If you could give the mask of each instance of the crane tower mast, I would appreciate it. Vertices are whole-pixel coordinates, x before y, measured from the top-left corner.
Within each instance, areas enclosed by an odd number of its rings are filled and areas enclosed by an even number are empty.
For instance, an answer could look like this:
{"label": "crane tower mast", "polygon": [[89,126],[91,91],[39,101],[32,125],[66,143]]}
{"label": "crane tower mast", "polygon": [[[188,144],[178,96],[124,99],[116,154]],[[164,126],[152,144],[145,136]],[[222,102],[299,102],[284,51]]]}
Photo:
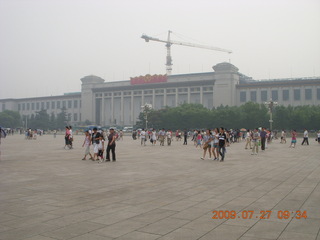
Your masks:
{"label": "crane tower mast", "polygon": [[171,45],[176,44],[174,45],[179,45],[193,47],[206,49],[224,52],[229,53],[229,54],[233,52],[230,50],[219,48],[216,47],[203,45],[190,43],[186,42],[175,41],[170,39],[170,34],[172,33],[169,29],[167,40],[163,40],[156,38],[148,36],[144,34],[140,37],[143,38],[146,42],[153,41],[154,41],[166,43],[167,52],[166,61],[166,71],[167,75],[171,75],[172,69],[172,64],[171,49]]}

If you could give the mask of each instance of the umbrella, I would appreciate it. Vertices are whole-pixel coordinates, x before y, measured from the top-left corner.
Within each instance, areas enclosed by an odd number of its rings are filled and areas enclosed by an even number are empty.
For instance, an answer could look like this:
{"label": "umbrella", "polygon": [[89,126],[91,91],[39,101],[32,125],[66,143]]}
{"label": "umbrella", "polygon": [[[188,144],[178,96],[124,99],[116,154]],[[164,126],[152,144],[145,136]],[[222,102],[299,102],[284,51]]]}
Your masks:
{"label": "umbrella", "polygon": [[241,128],[240,131],[247,131],[247,129],[243,128]]}

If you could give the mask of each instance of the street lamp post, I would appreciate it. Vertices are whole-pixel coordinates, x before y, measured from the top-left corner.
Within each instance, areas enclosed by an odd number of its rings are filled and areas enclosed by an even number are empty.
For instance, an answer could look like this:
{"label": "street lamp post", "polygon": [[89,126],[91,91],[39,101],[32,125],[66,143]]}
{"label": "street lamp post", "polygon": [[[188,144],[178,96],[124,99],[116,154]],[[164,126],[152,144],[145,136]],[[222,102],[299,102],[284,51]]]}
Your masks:
{"label": "street lamp post", "polygon": [[148,127],[148,109],[149,111],[152,107],[152,105],[147,103],[146,102],[144,106],[141,106],[141,108],[144,114],[145,124],[145,128],[147,131]]}
{"label": "street lamp post", "polygon": [[269,102],[265,102],[265,105],[268,107],[270,115],[269,124],[270,122],[270,131],[272,131],[273,115],[272,116],[273,112],[273,107],[277,105],[278,103],[272,100],[272,97]]}

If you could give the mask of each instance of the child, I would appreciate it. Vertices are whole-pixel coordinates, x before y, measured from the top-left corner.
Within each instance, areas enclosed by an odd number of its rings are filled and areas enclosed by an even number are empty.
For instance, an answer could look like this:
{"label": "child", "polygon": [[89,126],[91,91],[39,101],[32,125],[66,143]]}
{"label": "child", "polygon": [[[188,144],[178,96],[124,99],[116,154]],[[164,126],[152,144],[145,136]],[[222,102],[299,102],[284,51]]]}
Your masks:
{"label": "child", "polygon": [[85,137],[84,142],[82,146],[83,147],[85,146],[86,147],[85,150],[85,154],[83,159],[81,160],[86,160],[86,156],[89,155],[90,155],[90,160],[93,160],[93,158],[90,152],[91,138],[90,134],[89,136],[89,131],[85,131]]}
{"label": "child", "polygon": [[105,160],[103,159],[104,145],[104,139],[103,135],[101,135],[99,141],[98,150],[98,154],[97,159],[98,161],[100,156],[100,160],[99,163],[101,163]]}
{"label": "child", "polygon": [[292,147],[295,148],[296,144],[297,139],[296,141],[296,139],[297,135],[296,130],[293,130],[291,134],[292,134],[292,139],[291,143],[290,148]]}
{"label": "child", "polygon": [[197,142],[196,149],[199,145],[201,149],[202,142],[201,144],[202,138],[202,136],[200,131],[198,131],[198,134],[196,138],[197,140]]}

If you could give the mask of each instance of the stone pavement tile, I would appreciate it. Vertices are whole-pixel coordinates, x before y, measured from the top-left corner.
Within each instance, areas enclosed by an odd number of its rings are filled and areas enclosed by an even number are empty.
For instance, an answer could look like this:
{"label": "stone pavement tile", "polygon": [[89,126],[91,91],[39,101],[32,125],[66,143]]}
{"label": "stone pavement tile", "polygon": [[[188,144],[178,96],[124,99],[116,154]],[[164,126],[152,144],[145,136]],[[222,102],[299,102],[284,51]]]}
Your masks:
{"label": "stone pavement tile", "polygon": [[258,213],[261,211],[272,210],[276,204],[276,203],[269,202],[263,201],[257,201],[253,203],[246,207],[247,208],[242,210],[252,210]]}
{"label": "stone pavement tile", "polygon": [[74,198],[62,201],[55,201],[55,202],[50,204],[51,206],[62,207],[69,207],[74,206],[80,204],[91,202],[92,200],[87,199],[82,197],[77,197],[79,198]]}
{"label": "stone pavement tile", "polygon": [[236,217],[235,219],[228,219],[228,220],[224,222],[224,224],[231,225],[242,226],[247,227],[251,227],[259,221],[260,220],[255,218],[249,219],[243,219],[240,215],[240,218]]}
{"label": "stone pavement tile", "polygon": [[239,240],[269,240],[264,238],[250,237],[246,237],[244,236],[238,239]]}
{"label": "stone pavement tile", "polygon": [[133,232],[131,232],[118,238],[115,239],[118,240],[155,240],[160,238],[162,236],[160,235],[159,235],[147,233],[135,231]]}
{"label": "stone pavement tile", "polygon": [[4,225],[15,228],[26,227],[26,226],[45,222],[49,220],[58,218],[58,216],[45,213],[41,214],[38,214],[25,217],[23,217],[13,220],[5,222],[2,224]]}
{"label": "stone pavement tile", "polygon": [[46,205],[42,204],[44,205],[38,205],[26,206],[22,209],[18,209],[7,213],[9,214],[21,217],[25,217],[37,214],[45,213],[51,211],[53,211],[59,209],[59,208],[54,206]]}
{"label": "stone pavement tile", "polygon": [[204,237],[199,238],[199,240],[216,240],[214,239],[221,240],[234,240],[238,239],[249,229],[248,227],[238,226],[228,225],[222,224],[213,230],[203,236]]}
{"label": "stone pavement tile", "polygon": [[196,219],[205,214],[210,213],[212,212],[206,208],[200,207],[202,208],[196,207],[192,207],[187,209],[186,209],[174,215],[171,216],[174,218],[189,220],[193,220]]}
{"label": "stone pavement tile", "polygon": [[105,236],[100,236],[92,233],[89,233],[82,235],[72,238],[72,240],[111,240],[114,238],[110,238]]}
{"label": "stone pavement tile", "polygon": [[258,186],[253,189],[254,190],[268,191],[268,192],[275,188],[276,187],[283,182],[279,181],[280,180],[271,180]]}
{"label": "stone pavement tile", "polygon": [[58,227],[41,223],[39,223],[37,224],[29,225],[25,227],[22,227],[18,229],[13,229],[6,231],[0,233],[0,239],[3,240],[18,240],[23,239],[44,233],[50,231],[57,229],[57,228]]}
{"label": "stone pavement tile", "polygon": [[226,203],[222,200],[220,199],[211,199],[204,201],[196,204],[192,207],[197,208],[207,209],[208,211],[212,211],[219,208],[224,204]]}
{"label": "stone pavement tile", "polygon": [[206,214],[194,220],[183,226],[183,228],[187,228],[193,230],[201,231],[205,233],[210,231],[215,228],[219,225],[223,223],[225,220],[216,219],[212,219],[212,214],[210,213],[211,214]]}
{"label": "stone pavement tile", "polygon": [[162,219],[173,215],[179,212],[170,210],[162,209],[156,209],[149,212],[141,214],[137,216],[131,218],[131,220],[142,222],[151,223],[158,221]]}
{"label": "stone pavement tile", "polygon": [[55,219],[44,222],[47,224],[51,224],[57,226],[63,227],[69,225],[80,222],[93,219],[99,217],[101,217],[101,215],[98,215],[86,212],[83,212],[79,213],[72,214],[62,217],[57,218],[57,216]]}
{"label": "stone pavement tile", "polygon": [[110,225],[130,218],[135,216],[139,215],[139,213],[126,211],[118,211],[118,212],[110,214],[105,215],[100,217],[95,218],[91,220],[90,221],[94,223],[98,223],[106,225]]}
{"label": "stone pavement tile", "polygon": [[314,235],[315,234],[310,234],[300,233],[284,231],[280,236],[278,239],[279,240],[303,240],[301,239],[306,240],[315,240],[316,238],[316,234]]}
{"label": "stone pavement tile", "polygon": [[113,224],[109,226],[104,227],[92,232],[94,234],[107,237],[116,238],[129,233],[136,230],[148,225],[148,223],[135,221],[130,219],[131,220],[127,220]]}
{"label": "stone pavement tile", "polygon": [[112,213],[119,211],[121,211],[127,208],[129,208],[130,205],[119,203],[113,203],[111,204],[99,207],[94,208],[94,209],[86,211],[89,213],[101,215],[104,215]]}
{"label": "stone pavement tile", "polygon": [[216,192],[209,190],[211,191],[207,191],[197,194],[193,195],[185,199],[185,200],[192,201],[203,201],[213,198],[220,193],[218,191]]}
{"label": "stone pavement tile", "polygon": [[185,228],[182,227],[182,228],[177,229],[172,232],[171,232],[164,236],[159,238],[158,240],[194,240],[198,239],[202,236],[208,232],[204,232],[197,230]]}
{"label": "stone pavement tile", "polygon": [[296,187],[296,188],[284,198],[287,200],[295,200],[300,201],[298,200],[303,200],[307,199],[314,189],[315,188],[311,188],[303,187],[305,188],[300,187]]}
{"label": "stone pavement tile", "polygon": [[320,197],[316,196],[313,194],[312,193],[303,205],[305,207],[319,207]]}
{"label": "stone pavement tile", "polygon": [[65,216],[71,214],[82,212],[88,211],[93,209],[97,207],[94,206],[85,204],[81,204],[71,207],[62,207],[55,209],[57,210],[49,211],[48,213],[55,215],[61,216]]}
{"label": "stone pavement tile", "polygon": [[28,238],[22,240],[56,240],[53,238],[47,237],[39,235],[38,235]]}
{"label": "stone pavement tile", "polygon": [[82,222],[67,226],[56,230],[43,233],[41,235],[52,238],[61,240],[68,239],[88,233],[100,228],[104,227],[105,226],[101,224],[84,221],[85,222]]}
{"label": "stone pavement tile", "polygon": [[3,225],[0,224],[0,232],[2,232],[7,231],[12,229],[14,228]]}
{"label": "stone pavement tile", "polygon": [[304,218],[300,219],[293,219],[289,224],[285,230],[285,231],[292,232],[300,233],[313,234],[317,234],[320,228],[320,219],[313,219],[309,218],[305,219]]}
{"label": "stone pavement tile", "polygon": [[156,234],[160,235],[164,235],[188,223],[190,221],[186,220],[180,219],[169,217],[171,218],[166,218],[159,221],[151,224],[147,226],[140,229],[139,230],[139,231],[144,232]]}
{"label": "stone pavement tile", "polygon": [[252,198],[257,198],[257,199],[267,194],[267,191],[261,190],[252,190],[248,192],[242,194],[241,197],[247,197],[249,198],[254,197]]}
{"label": "stone pavement tile", "polygon": [[287,200],[285,199],[281,201],[275,206],[275,209],[278,209],[284,211],[286,210],[295,211],[300,209],[304,202],[303,200]]}
{"label": "stone pavement tile", "polygon": [[244,234],[245,237],[253,237],[260,238],[273,239],[277,239],[281,233],[285,228],[287,225],[287,223],[276,222],[268,221],[263,221],[261,220],[252,227],[249,231]]}
{"label": "stone pavement tile", "polygon": [[180,200],[182,201],[178,201],[161,207],[162,209],[166,209],[176,211],[181,211],[185,209],[189,208],[197,204],[198,202],[189,201],[185,200]]}

